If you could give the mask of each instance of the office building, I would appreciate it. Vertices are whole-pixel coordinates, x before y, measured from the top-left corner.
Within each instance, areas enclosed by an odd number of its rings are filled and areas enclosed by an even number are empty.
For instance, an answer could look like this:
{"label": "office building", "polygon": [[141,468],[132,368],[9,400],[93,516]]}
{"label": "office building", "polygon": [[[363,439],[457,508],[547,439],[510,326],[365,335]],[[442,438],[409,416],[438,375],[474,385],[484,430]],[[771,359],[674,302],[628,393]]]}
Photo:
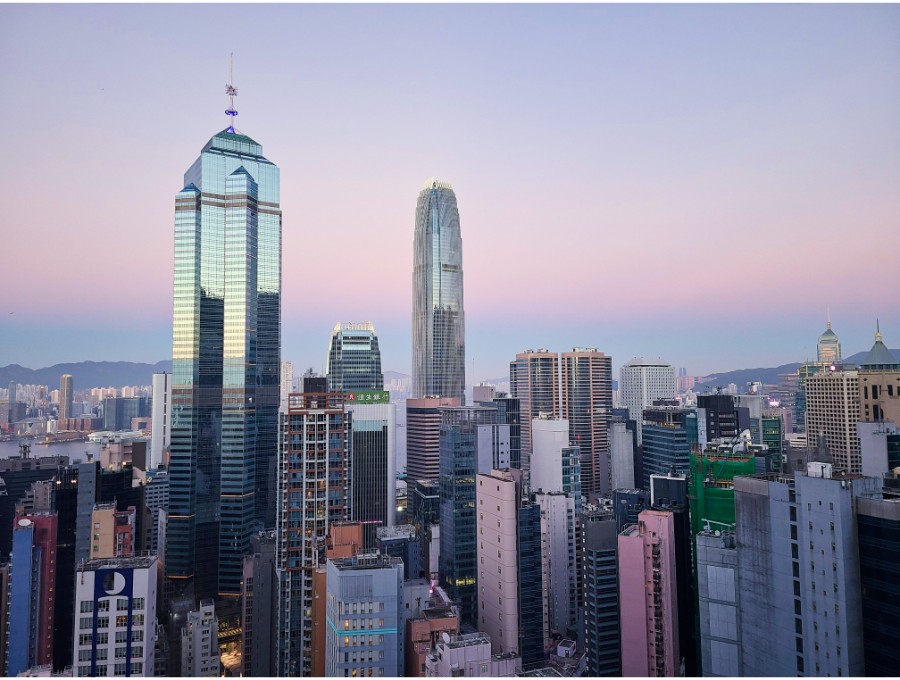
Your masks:
{"label": "office building", "polygon": [[37,514],[18,517],[14,523],[10,556],[8,625],[7,638],[8,646],[6,668],[8,676],[13,677],[35,666],[52,664],[53,660],[57,535],[57,516],[53,514]]}
{"label": "office building", "polygon": [[460,232],[460,221],[455,193],[448,183],[430,179],[420,191],[417,202],[414,243],[412,348],[413,352],[412,389],[414,399],[435,396],[459,399],[465,405],[465,334],[463,294],[462,243]]}
{"label": "office building", "polygon": [[544,349],[530,349],[516,355],[516,359],[510,363],[510,382],[511,396],[519,399],[519,410],[521,422],[521,461],[523,469],[530,469],[530,459],[533,449],[533,441],[530,423],[542,414],[554,417],[560,414],[559,380],[559,359],[557,354]]}
{"label": "office building", "polygon": [[277,566],[280,585],[277,654],[278,676],[309,675],[312,671],[313,639],[312,634],[313,584],[314,568],[324,563],[326,538],[333,523],[349,521],[351,512],[350,481],[350,419],[345,409],[344,393],[304,393],[290,395],[287,410],[281,413],[278,489],[279,507],[277,530]]}
{"label": "office building", "polygon": [[584,613],[584,636],[587,655],[588,675],[598,677],[622,677],[622,664],[619,613],[617,538],[618,534],[615,518],[610,508],[587,506],[579,516],[581,531],[583,563]]}
{"label": "office building", "polygon": [[633,488],[635,484],[634,446],[634,434],[627,429],[626,423],[615,418],[610,424],[609,432],[610,450],[611,490],[626,488]]}
{"label": "office building", "polygon": [[829,365],[836,364],[840,364],[842,359],[841,352],[841,347],[838,336],[834,332],[829,318],[826,329],[820,336],[817,343],[817,361],[822,364]]}
{"label": "office building", "polygon": [[864,422],[877,422],[890,421],[896,425],[900,425],[900,362],[885,345],[879,328],[875,337],[875,343],[866,357],[861,363],[858,370],[860,410],[860,420]]}
{"label": "office building", "polygon": [[[736,437],[744,430],[750,430],[750,412],[748,407],[737,405],[735,395],[720,393],[701,395],[697,396],[697,407],[698,427],[705,431],[705,439],[700,438],[700,444],[717,439],[728,439]],[[758,406],[761,402],[758,398],[754,397]],[[755,443],[759,443],[759,439],[755,439]]]}
{"label": "office building", "polygon": [[77,626],[74,631],[74,657],[73,677],[126,676],[154,677],[155,673],[155,649],[157,625],[156,605],[157,601],[158,562],[155,556],[91,560],[80,563],[76,571],[75,604]]}
{"label": "office building", "polygon": [[862,604],[864,671],[865,676],[891,676],[896,675],[900,657],[900,647],[897,643],[900,638],[900,596],[898,596],[897,567],[900,563],[900,500],[887,498],[868,497],[857,499],[857,522],[859,553],[859,568]]}
{"label": "office building", "polygon": [[326,373],[329,392],[357,392],[371,390],[383,391],[384,387],[381,359],[377,336],[373,325],[369,322],[363,323],[338,323],[334,326],[327,358]]}
{"label": "office building", "polygon": [[675,395],[675,371],[672,365],[660,359],[655,360],[638,357],[624,364],[620,370],[619,392],[621,404],[628,409],[630,418],[637,422],[637,444],[641,445],[643,441],[642,413],[659,399],[673,399]]}
{"label": "office building", "polygon": [[170,511],[168,520],[166,576],[172,592],[200,597],[239,595],[243,561],[255,526],[275,525],[275,469],[280,377],[281,233],[279,168],[264,157],[261,145],[232,126],[213,136],[184,175],[184,188],[176,195],[171,447],[170,452]]}
{"label": "office building", "polygon": [[407,399],[406,404],[406,432],[407,475],[410,479],[436,481],[439,475],[441,407],[459,407],[462,402],[457,398],[446,398],[430,397],[421,399]]}
{"label": "office building", "polygon": [[153,470],[166,463],[171,439],[171,425],[172,411],[171,407],[172,393],[172,376],[168,373],[155,373],[152,377],[151,432],[151,439],[148,466],[148,470]]}
{"label": "office building", "polygon": [[532,420],[533,446],[530,472],[531,488],[537,490],[566,493],[575,500],[576,508],[580,508],[583,489],[581,464],[582,460],[580,446],[569,446],[569,421],[545,415]]}
{"label": "office building", "polygon": [[220,673],[220,658],[218,646],[218,624],[213,599],[201,601],[200,609],[187,612],[186,622],[181,631],[181,677],[218,677]]}
{"label": "office building", "polygon": [[699,624],[701,664],[704,676],[725,677],[743,677],[742,653],[740,641],[740,592],[738,588],[736,539],[734,531],[710,527],[701,531],[696,537],[697,582],[699,603]]}
{"label": "office building", "polygon": [[495,393],[493,386],[476,386],[473,391],[473,401],[476,406],[492,407],[498,409],[498,423],[509,426],[510,434],[509,459],[509,467],[521,470],[521,420],[519,399],[509,396],[503,392]]}
{"label": "office building", "polygon": [[[345,392],[348,398],[346,409],[352,419],[352,439],[350,468],[351,484],[351,519],[363,523],[364,527],[363,551],[369,552],[374,548],[376,528],[394,526],[396,499],[395,441],[396,431],[396,406],[390,403],[388,392]],[[350,398],[359,396],[380,397],[376,402]]]}
{"label": "office building", "polygon": [[111,397],[103,400],[103,428],[108,431],[119,431],[130,430],[133,419],[147,416],[149,412],[146,397]]}
{"label": "office building", "polygon": [[861,474],[862,466],[859,439],[857,435],[857,424],[860,420],[860,403],[859,374],[857,370],[838,368],[834,370],[829,370],[810,376],[806,383],[806,425],[809,442],[822,441],[835,466],[847,472]]}
{"label": "office building", "polygon": [[804,362],[799,367],[797,373],[797,382],[794,394],[794,408],[793,412],[794,428],[794,432],[807,432],[806,419],[807,398],[806,393],[806,384],[809,378],[830,368],[830,365],[817,362]]}
{"label": "office building", "polygon": [[669,511],[643,510],[638,517],[638,523],[627,527],[618,537],[619,600],[620,604],[622,667],[623,676],[666,677],[678,675],[681,658],[678,631],[678,606],[675,582],[676,577],[673,515]]}
{"label": "office building", "polygon": [[403,563],[399,558],[361,554],[354,557],[328,559],[326,569],[327,595],[325,613],[327,624],[325,636],[325,676],[330,677],[402,677],[404,665],[404,622],[400,604],[403,598]]}
{"label": "office building", "polygon": [[560,357],[561,371],[561,416],[569,422],[569,440],[571,444],[580,447],[582,488],[584,494],[591,497],[600,494],[607,494],[611,491],[612,475],[610,460],[609,428],[612,406],[612,359],[595,348],[575,348],[569,352],[563,352]]}
{"label": "office building", "polygon": [[698,415],[692,410],[671,406],[656,406],[645,409],[643,413],[643,489],[650,490],[650,476],[656,474],[665,475],[672,471],[682,474],[688,474],[690,466],[690,456],[693,445],[697,443],[697,429]]}
{"label": "office building", "polygon": [[476,509],[476,475],[497,468],[498,454],[505,440],[508,454],[508,426],[499,425],[497,409],[480,407],[446,407],[441,410],[442,423],[440,427],[440,541],[439,572],[440,584],[459,607],[462,622],[475,623],[477,610]]}
{"label": "office building", "polygon": [[69,374],[65,374],[60,377],[59,404],[59,419],[60,423],[74,416],[73,410],[73,376]]}
{"label": "office building", "polygon": [[296,391],[294,387],[294,367],[293,362],[287,361],[282,361],[280,365],[279,391],[280,403],[282,406],[286,405],[287,398],[291,393]]}
{"label": "office building", "polygon": [[493,653],[512,653],[520,655],[525,668],[544,660],[543,636],[536,633],[543,630],[543,610],[542,601],[540,507],[522,500],[522,476],[520,471],[506,470],[493,470],[488,474],[477,475],[478,581],[480,585],[477,628],[491,637]]}
{"label": "office building", "polygon": [[[541,539],[542,573],[550,636],[574,637],[578,619],[578,601],[577,592],[578,580],[575,545],[575,502],[571,496],[560,492],[538,492],[533,495],[535,504],[540,507],[541,519]],[[549,648],[549,638],[544,643]]]}

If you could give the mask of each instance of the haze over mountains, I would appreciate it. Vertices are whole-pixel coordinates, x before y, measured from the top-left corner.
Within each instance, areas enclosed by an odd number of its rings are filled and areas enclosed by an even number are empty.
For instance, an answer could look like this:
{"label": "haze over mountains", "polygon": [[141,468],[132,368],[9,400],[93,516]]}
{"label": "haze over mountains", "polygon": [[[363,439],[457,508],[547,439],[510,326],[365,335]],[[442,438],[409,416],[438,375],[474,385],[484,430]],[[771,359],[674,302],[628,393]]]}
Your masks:
{"label": "haze over mountains", "polygon": [[[117,387],[136,385],[150,385],[152,373],[172,371],[172,360],[163,360],[154,364],[133,362],[99,362],[89,361],[73,363],[63,363],[39,369],[31,369],[16,364],[0,367],[0,385],[4,386],[13,380],[20,384],[43,384],[55,389],[59,384],[60,375],[72,374],[76,390],[88,387]],[[757,381],[766,384],[778,384],[780,375],[796,371],[801,362],[796,362],[774,367],[747,368],[711,374],[697,387],[701,391],[734,383],[741,389],[749,382]],[[845,357],[844,363],[857,365],[869,354],[867,350]],[[410,378],[407,374],[392,371],[385,371],[385,380]],[[890,350],[900,363],[900,349]],[[618,372],[614,371],[613,379],[618,378]],[[499,379],[489,380],[496,383]]]}

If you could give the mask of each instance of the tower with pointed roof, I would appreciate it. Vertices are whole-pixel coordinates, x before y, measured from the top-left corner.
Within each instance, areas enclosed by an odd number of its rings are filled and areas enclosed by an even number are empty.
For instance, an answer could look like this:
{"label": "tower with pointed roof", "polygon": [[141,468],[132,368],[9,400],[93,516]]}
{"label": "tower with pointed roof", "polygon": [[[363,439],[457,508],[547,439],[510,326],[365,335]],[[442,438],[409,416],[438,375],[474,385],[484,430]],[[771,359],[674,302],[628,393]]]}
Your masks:
{"label": "tower with pointed roof", "polygon": [[832,329],[830,318],[828,317],[826,330],[820,336],[817,343],[817,362],[830,365],[840,363],[842,358],[841,353],[841,347],[838,336]]}
{"label": "tower with pointed roof", "polygon": [[[243,556],[248,552],[253,531],[275,525],[275,471],[280,358],[281,232],[279,168],[263,156],[262,146],[233,127],[234,103],[228,109],[229,127],[213,136],[187,171],[182,190],[176,195],[171,446],[169,475],[170,497],[165,569],[170,597],[198,598],[240,594]],[[232,99],[237,90],[228,85]]]}
{"label": "tower with pointed roof", "polygon": [[866,357],[859,366],[860,420],[867,422],[879,422],[890,421],[900,427],[900,359],[885,345],[880,328],[880,323],[876,322],[875,342]]}

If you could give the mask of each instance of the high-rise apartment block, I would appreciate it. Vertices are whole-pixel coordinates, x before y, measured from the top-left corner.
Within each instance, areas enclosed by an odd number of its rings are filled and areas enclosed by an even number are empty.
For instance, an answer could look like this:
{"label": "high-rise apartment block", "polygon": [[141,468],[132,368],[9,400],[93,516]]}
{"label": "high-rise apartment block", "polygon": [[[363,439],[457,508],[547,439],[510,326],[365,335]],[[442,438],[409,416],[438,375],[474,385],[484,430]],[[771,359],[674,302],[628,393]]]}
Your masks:
{"label": "high-rise apartment block", "polygon": [[414,399],[435,396],[461,399],[460,404],[465,404],[465,332],[463,298],[462,244],[460,232],[460,222],[455,193],[448,183],[429,179],[419,193],[416,209],[414,244],[412,343],[413,353],[412,390]]}
{"label": "high-rise apartment block", "polygon": [[857,370],[840,368],[830,369],[808,377],[806,384],[806,428],[809,444],[812,448],[819,440],[825,445],[835,466],[847,472],[861,474],[862,464],[859,439],[857,435],[857,424],[860,420],[860,401],[859,374]]}
{"label": "high-rise apartment block", "polygon": [[621,404],[628,409],[630,417],[637,422],[637,442],[639,446],[643,442],[642,425],[642,411],[660,399],[673,399],[676,391],[674,366],[664,361],[641,358],[635,358],[622,366],[620,370],[619,397]]}
{"label": "high-rise apartment block", "polygon": [[673,514],[667,511],[645,510],[638,515],[638,524],[627,527],[618,537],[619,600],[621,609],[622,672],[624,676],[678,676],[681,658],[678,631],[678,606],[676,592],[674,529]]}
{"label": "high-rise apartment block", "polygon": [[[545,590],[545,597],[549,636],[574,637],[578,618],[578,599],[577,595],[578,579],[575,545],[576,536],[575,529],[575,502],[571,495],[560,492],[539,492],[534,494],[534,503],[540,507],[541,529],[542,578]],[[550,639],[546,639],[545,644],[549,647]]]}
{"label": "high-rise apartment block", "polygon": [[384,389],[380,350],[374,326],[369,322],[363,323],[339,323],[334,326],[327,358],[326,374],[328,381],[328,390],[334,392],[354,392],[368,390],[376,390],[380,391]]}
{"label": "high-rise apartment block", "polygon": [[200,596],[239,595],[243,561],[255,526],[275,524],[275,467],[279,401],[281,278],[281,222],[279,169],[264,157],[259,143],[229,127],[211,138],[184,176],[184,188],[176,195],[172,397],[172,421],[170,455],[170,504],[166,574],[171,590]]}
{"label": "high-rise apartment block", "polygon": [[187,612],[185,624],[181,631],[181,677],[219,677],[221,664],[218,646],[218,624],[213,599],[202,600],[199,609]]}
{"label": "high-rise apartment block", "polygon": [[281,413],[278,467],[277,566],[280,583],[278,624],[277,667],[279,677],[312,674],[313,640],[313,570],[324,563],[326,538],[332,525],[350,519],[351,508],[350,481],[350,419],[345,409],[343,393],[303,393],[290,395],[287,409]]}
{"label": "high-rise apartment block", "polygon": [[61,423],[69,418],[73,417],[73,376],[69,374],[63,374],[60,379],[59,402],[59,420]]}
{"label": "high-rise apartment block", "polygon": [[612,406],[612,358],[594,348],[577,348],[561,354],[561,416],[569,422],[569,442],[580,447],[582,488],[585,495],[608,494],[611,490],[611,478],[609,428]]}
{"label": "high-rise apartment block", "polygon": [[530,472],[531,488],[535,490],[565,493],[574,499],[576,508],[580,508],[583,486],[581,464],[582,460],[580,446],[569,446],[569,424],[567,420],[549,416],[545,414],[532,420],[533,449]]}
{"label": "high-rise apartment block", "polygon": [[516,355],[516,359],[510,363],[510,382],[511,396],[519,399],[521,424],[521,463],[523,469],[530,469],[530,458],[533,451],[533,438],[530,423],[542,413],[551,416],[558,416],[560,412],[559,381],[559,359],[557,354],[544,349],[525,351]]}
{"label": "high-rise apartment block", "polygon": [[151,432],[151,439],[148,466],[148,470],[154,470],[166,462],[171,439],[172,397],[172,375],[168,373],[155,373],[152,377]]}

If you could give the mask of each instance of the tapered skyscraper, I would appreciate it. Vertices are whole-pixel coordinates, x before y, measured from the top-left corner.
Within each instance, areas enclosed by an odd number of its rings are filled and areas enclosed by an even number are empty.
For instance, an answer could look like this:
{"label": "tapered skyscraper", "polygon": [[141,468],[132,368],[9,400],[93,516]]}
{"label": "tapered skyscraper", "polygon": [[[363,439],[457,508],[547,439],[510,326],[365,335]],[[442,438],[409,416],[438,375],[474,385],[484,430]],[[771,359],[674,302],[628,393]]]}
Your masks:
{"label": "tapered skyscraper", "polygon": [[414,244],[413,301],[413,358],[412,383],[413,397],[438,396],[461,399],[461,403],[465,404],[465,344],[463,298],[462,248],[459,216],[455,194],[448,183],[430,179],[420,191],[417,204]]}
{"label": "tapered skyscraper", "polygon": [[260,526],[274,526],[275,467],[280,357],[281,223],[279,169],[263,156],[260,144],[230,127],[212,137],[185,175],[184,188],[176,197],[172,401],[166,575],[175,594],[182,592],[199,597],[240,593],[243,556],[248,552],[251,533]]}

